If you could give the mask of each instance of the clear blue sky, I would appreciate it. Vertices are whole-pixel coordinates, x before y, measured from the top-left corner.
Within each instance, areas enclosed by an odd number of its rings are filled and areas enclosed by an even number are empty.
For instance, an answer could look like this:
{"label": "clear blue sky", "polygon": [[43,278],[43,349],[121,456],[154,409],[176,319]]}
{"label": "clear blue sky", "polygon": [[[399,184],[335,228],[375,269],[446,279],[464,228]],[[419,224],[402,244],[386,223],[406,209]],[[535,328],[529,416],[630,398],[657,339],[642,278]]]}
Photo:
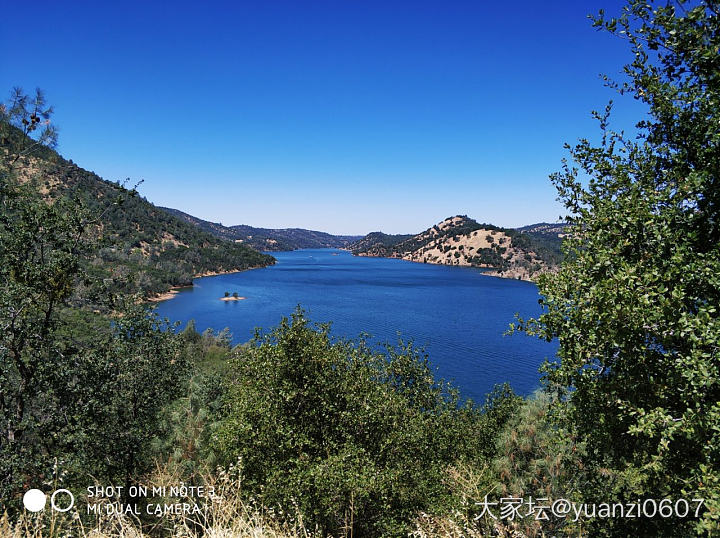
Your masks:
{"label": "clear blue sky", "polygon": [[417,232],[452,214],[467,214],[479,220],[507,227],[557,219],[561,212],[547,174],[559,169],[563,143],[598,133],[589,113],[615,98],[617,126],[632,127],[641,109],[603,86],[598,74],[618,75],[629,58],[624,42],[593,29],[585,16],[602,8],[611,14],[620,11],[618,1],[504,2],[297,0],[242,2],[14,2],[4,5],[0,25],[0,90],[43,88],[56,110],[55,121],[60,127],[59,150],[64,156],[110,180],[145,180],[140,192],[155,204],[174,207],[208,220],[266,227],[300,227],[360,235],[377,229],[390,233]]}

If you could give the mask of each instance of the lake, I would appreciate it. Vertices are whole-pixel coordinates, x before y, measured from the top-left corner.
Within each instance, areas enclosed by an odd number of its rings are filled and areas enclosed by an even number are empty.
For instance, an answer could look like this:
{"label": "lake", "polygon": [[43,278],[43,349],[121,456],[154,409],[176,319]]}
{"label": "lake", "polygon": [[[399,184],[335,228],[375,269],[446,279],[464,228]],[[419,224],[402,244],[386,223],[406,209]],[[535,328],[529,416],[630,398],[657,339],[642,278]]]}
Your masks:
{"label": "lake", "polygon": [[[508,381],[516,392],[527,396],[540,386],[538,368],[545,359],[554,356],[557,346],[522,334],[503,336],[515,314],[527,317],[540,314],[538,288],[532,283],[486,276],[478,269],[415,263],[403,260],[352,256],[349,252],[331,249],[271,253],[278,260],[275,266],[238,273],[195,279],[195,287],[181,290],[173,299],[157,304],[159,315],[184,324],[194,318],[198,330],[230,328],[234,343],[245,342],[253,336],[255,326],[270,329],[278,324],[282,316],[289,316],[298,305],[304,307],[313,322],[332,322],[332,335],[353,337],[369,332],[374,343],[397,342],[398,336],[424,347],[440,377],[452,381],[460,389],[462,397],[481,402],[495,384]],[[240,301],[219,301],[226,291],[247,298]]]}

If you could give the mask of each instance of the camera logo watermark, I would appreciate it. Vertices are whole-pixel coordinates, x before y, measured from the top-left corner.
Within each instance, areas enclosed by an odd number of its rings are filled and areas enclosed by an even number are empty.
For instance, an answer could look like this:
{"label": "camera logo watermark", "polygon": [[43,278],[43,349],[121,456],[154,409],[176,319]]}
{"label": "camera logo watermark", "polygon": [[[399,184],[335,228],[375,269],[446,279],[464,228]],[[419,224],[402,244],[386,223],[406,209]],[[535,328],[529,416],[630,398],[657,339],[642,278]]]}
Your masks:
{"label": "camera logo watermark", "polygon": [[[58,512],[67,512],[74,506],[75,502],[74,496],[68,489],[58,489],[51,494],[50,501],[50,505],[52,509]],[[23,495],[23,504],[26,510],[33,512],[39,512],[45,509],[47,502],[47,495],[42,491],[38,489],[30,489]]]}

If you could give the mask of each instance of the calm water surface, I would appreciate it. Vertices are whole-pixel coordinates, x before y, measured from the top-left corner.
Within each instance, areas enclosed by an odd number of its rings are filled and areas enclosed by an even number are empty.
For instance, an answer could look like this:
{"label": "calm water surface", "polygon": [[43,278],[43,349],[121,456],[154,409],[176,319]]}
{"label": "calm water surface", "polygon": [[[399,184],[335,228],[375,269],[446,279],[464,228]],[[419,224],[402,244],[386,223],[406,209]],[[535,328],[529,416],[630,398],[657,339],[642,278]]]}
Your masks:
{"label": "calm water surface", "polygon": [[[527,395],[539,386],[538,368],[544,359],[554,356],[557,346],[521,334],[502,336],[517,312],[524,317],[539,314],[537,287],[531,283],[485,276],[477,269],[420,264],[394,259],[355,257],[348,252],[330,249],[272,253],[278,261],[275,266],[238,273],[197,279],[193,288],[181,291],[175,298],[158,304],[159,315],[184,323],[194,318],[198,330],[230,328],[235,344],[251,339],[255,327],[272,328],[300,304],[314,322],[332,321],[332,333],[338,336],[356,337],[361,333],[369,333],[375,342],[397,342],[398,334],[425,348],[439,376],[452,381],[461,389],[461,395],[480,402],[496,383],[510,382],[516,392]],[[243,301],[219,301],[226,291],[246,297]]]}

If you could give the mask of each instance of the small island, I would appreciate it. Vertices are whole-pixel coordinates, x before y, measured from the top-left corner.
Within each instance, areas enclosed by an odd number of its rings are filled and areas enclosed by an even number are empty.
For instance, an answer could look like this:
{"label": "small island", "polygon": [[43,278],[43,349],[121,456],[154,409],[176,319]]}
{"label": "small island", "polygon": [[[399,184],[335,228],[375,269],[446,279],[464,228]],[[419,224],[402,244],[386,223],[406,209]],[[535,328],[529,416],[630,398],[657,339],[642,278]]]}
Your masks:
{"label": "small island", "polygon": [[244,300],[247,298],[245,297],[239,296],[237,292],[234,292],[231,296],[230,293],[226,291],[224,295],[224,297],[220,298],[220,300],[225,301],[235,301]]}

